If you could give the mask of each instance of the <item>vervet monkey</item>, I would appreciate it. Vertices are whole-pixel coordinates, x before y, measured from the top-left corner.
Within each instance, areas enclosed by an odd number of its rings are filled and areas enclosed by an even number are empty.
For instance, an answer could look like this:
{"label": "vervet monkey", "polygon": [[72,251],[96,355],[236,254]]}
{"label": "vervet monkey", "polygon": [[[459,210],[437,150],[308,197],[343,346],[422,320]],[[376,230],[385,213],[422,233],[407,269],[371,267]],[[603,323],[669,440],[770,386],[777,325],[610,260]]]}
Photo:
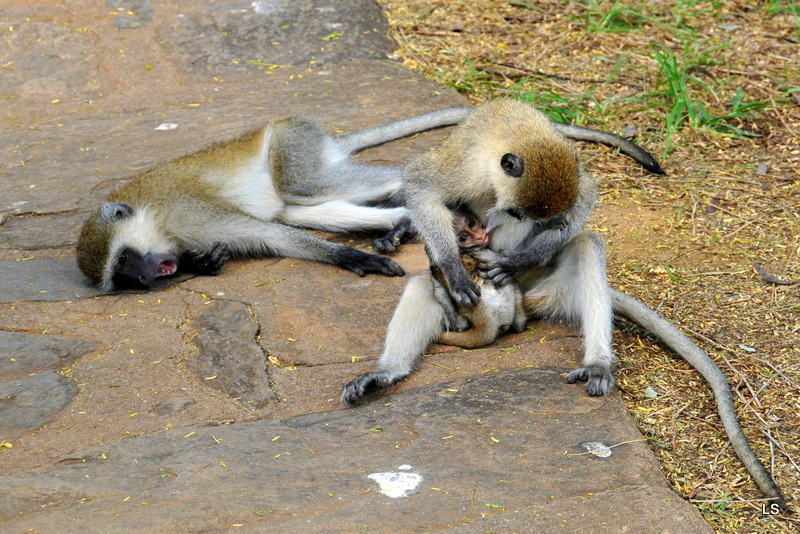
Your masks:
{"label": "vervet monkey", "polygon": [[232,141],[216,144],[193,154],[154,167],[135,176],[133,181],[111,194],[107,202],[90,217],[82,229],[77,248],[78,263],[83,273],[103,291],[149,287],[157,277],[168,276],[179,270],[216,275],[230,256],[285,256],[331,263],[360,275],[378,273],[390,276],[403,276],[404,270],[392,260],[318,238],[294,227],[301,227],[332,231],[389,230],[408,214],[401,201],[391,200],[401,187],[401,169],[356,164],[348,158],[352,152],[425,130],[459,122],[471,113],[470,108],[448,108],[335,138],[326,135],[316,122],[298,118],[275,120]]}
{"label": "vervet monkey", "polygon": [[[582,230],[596,202],[596,190],[593,180],[583,169],[573,145],[558,132],[544,115],[525,103],[509,99],[493,101],[480,107],[455,129],[439,148],[413,159],[404,171],[404,194],[414,223],[426,246],[432,265],[441,269],[448,291],[457,305],[472,305],[480,298],[480,290],[467,273],[461,261],[455,234],[450,221],[450,207],[462,205],[496,228],[491,234],[489,247],[475,252],[485,276],[499,286],[518,278],[525,293],[526,305],[534,316],[560,316],[578,320],[583,330],[585,349],[583,366],[568,376],[568,381],[585,380],[590,395],[605,395],[614,384],[611,368],[612,356],[611,346],[612,314],[605,269],[604,243],[599,236]],[[542,229],[542,225],[557,217],[561,223]]]}
{"label": "vervet monkey", "polygon": [[[449,136],[438,150],[418,156],[407,166],[404,175],[404,191],[412,219],[424,241],[433,268],[440,268],[445,287],[458,308],[478,303],[482,292],[462,263],[449,209],[455,206],[464,206],[495,229],[491,234],[488,248],[475,251],[485,278],[499,285],[518,282],[524,293],[525,310],[533,317],[561,317],[578,321],[584,340],[583,366],[567,374],[567,382],[586,381],[589,395],[605,395],[613,387],[611,334],[614,311],[647,328],[676,351],[708,380],[717,398],[720,414],[735,450],[763,493],[786,509],[786,504],[779,490],[747,444],[738,422],[726,378],[709,357],[675,328],[644,305],[608,288],[603,240],[598,235],[582,230],[597,200],[594,182],[583,168],[571,143],[566,140],[541,113],[521,101],[497,100],[480,107]],[[420,304],[404,303],[409,287],[400,302],[389,328],[398,339],[387,338],[386,348],[375,369],[346,385],[341,399],[352,404],[367,394],[381,390],[410,374],[418,362],[416,333],[427,323],[443,321],[441,297],[423,300],[424,291],[419,290]]]}

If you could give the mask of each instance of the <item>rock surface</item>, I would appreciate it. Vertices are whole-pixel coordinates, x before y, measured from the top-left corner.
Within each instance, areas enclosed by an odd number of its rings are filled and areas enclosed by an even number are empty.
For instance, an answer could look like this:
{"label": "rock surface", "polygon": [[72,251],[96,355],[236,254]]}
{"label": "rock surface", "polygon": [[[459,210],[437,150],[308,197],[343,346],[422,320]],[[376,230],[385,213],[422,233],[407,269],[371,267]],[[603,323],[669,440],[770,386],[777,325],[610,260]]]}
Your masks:
{"label": "rock surface", "polygon": [[[79,530],[87,532],[193,532],[235,529],[242,532],[464,531],[607,532],[660,529],[664,532],[710,532],[697,511],[671,493],[618,396],[591,399],[580,386],[564,384],[563,374],[580,361],[581,344],[574,331],[561,324],[531,323],[527,332],[505,336],[488,348],[472,351],[433,346],[419,370],[383,397],[352,410],[339,406],[340,385],[372,367],[406,278],[360,277],[328,265],[276,258],[231,261],[217,277],[172,277],[151,291],[100,295],[76,268],[73,247],[85,216],[134,173],[283,116],[301,115],[317,119],[333,135],[465,102],[456,93],[417,76],[384,58],[393,49],[377,6],[367,0],[276,0],[162,3],[143,0],[10,2],[0,13],[3,113],[7,123],[0,131],[0,157],[5,164],[0,182],[0,484],[0,521],[8,532]],[[365,151],[360,160],[396,165],[440,141],[446,133],[438,130]],[[421,245],[408,245],[394,257],[411,275],[428,270]],[[323,236],[367,249],[369,236]],[[590,443],[601,443],[611,454],[603,458],[586,452]]]}

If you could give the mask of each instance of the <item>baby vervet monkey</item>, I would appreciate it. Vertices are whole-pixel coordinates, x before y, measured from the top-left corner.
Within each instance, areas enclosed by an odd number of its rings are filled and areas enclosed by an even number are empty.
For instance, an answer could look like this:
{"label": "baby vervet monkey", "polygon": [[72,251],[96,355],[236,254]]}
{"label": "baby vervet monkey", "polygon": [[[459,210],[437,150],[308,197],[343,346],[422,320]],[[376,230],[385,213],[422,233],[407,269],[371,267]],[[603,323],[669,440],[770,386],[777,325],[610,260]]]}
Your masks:
{"label": "baby vervet monkey", "polygon": [[[484,280],[478,270],[478,262],[469,252],[488,246],[489,238],[487,230],[477,217],[472,213],[457,210],[453,216],[453,225],[461,251],[461,260],[470,277],[481,289],[481,298],[475,306],[459,306],[455,309],[458,316],[445,321],[455,330],[441,332],[438,339],[439,343],[470,348],[480,347],[492,343],[498,335],[507,332],[511,326],[517,333],[524,330],[527,320],[523,307],[523,296],[516,283],[511,283],[498,287]],[[432,269],[434,284],[439,284],[433,294],[442,295],[444,280],[440,270]],[[447,301],[438,303],[446,308],[453,306],[448,294]],[[420,358],[427,346],[414,348]],[[468,328],[463,328],[463,319],[468,320]],[[413,302],[417,298],[410,295],[408,300]],[[402,313],[399,309],[394,314]],[[431,325],[433,331],[436,325]]]}

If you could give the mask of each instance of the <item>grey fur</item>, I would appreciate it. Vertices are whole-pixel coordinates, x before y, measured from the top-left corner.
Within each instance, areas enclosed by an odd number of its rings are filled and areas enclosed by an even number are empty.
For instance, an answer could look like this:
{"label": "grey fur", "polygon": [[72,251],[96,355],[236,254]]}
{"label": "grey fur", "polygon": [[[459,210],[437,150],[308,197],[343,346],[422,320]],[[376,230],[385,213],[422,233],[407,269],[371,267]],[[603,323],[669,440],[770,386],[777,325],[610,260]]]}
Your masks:
{"label": "grey fur", "polygon": [[607,132],[569,124],[554,122],[555,128],[564,136],[571,139],[602,144],[618,149],[622,153],[632,158],[650,172],[661,175],[666,173],[654,157],[638,145],[618,135]]}

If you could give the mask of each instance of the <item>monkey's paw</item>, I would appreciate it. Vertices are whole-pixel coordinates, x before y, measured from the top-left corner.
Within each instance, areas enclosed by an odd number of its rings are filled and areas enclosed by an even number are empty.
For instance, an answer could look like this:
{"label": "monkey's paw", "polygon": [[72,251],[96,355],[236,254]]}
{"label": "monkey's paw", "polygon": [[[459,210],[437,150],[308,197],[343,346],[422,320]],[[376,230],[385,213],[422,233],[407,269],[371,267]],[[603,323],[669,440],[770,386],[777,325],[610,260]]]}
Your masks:
{"label": "monkey's paw", "polygon": [[481,249],[470,253],[478,262],[478,270],[481,276],[485,279],[492,282],[496,287],[501,287],[515,280],[515,269],[513,269],[514,263],[509,256],[487,249]]}
{"label": "monkey's paw", "polygon": [[481,294],[480,288],[473,282],[466,270],[462,268],[452,273],[453,278],[447,277],[448,287],[448,291],[451,297],[458,306],[474,306],[480,298]]}
{"label": "monkey's paw", "polygon": [[370,372],[359,376],[344,386],[341,397],[342,404],[349,405],[355,405],[369,396],[377,393],[397,382],[401,377],[393,377],[387,373],[383,372]]}
{"label": "monkey's paw", "polygon": [[373,248],[376,252],[383,253],[392,253],[398,250],[403,243],[405,243],[416,234],[410,219],[404,218],[391,230],[383,236],[373,240]]}
{"label": "monkey's paw", "polygon": [[187,253],[189,265],[189,270],[197,274],[204,275],[217,275],[230,257],[230,253],[228,245],[220,242],[215,242],[210,251],[193,250]]}
{"label": "monkey's paw", "polygon": [[590,396],[602,396],[608,394],[615,385],[615,380],[610,368],[599,365],[591,365],[579,368],[571,372],[567,376],[567,382],[571,384],[577,381],[587,382],[586,387],[587,391]]}

